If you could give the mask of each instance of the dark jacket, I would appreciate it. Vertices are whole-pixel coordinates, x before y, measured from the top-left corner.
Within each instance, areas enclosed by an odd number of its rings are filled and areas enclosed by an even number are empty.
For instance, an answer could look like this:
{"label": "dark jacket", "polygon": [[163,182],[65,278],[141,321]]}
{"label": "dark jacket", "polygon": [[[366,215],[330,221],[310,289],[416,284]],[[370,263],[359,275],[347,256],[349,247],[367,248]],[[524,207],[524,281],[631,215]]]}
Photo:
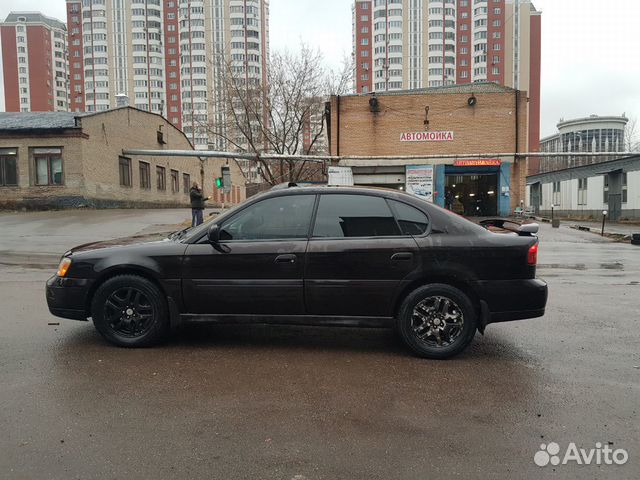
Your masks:
{"label": "dark jacket", "polygon": [[193,187],[190,189],[190,193],[191,209],[205,209],[205,203],[206,199],[203,195],[203,191],[197,188]]}

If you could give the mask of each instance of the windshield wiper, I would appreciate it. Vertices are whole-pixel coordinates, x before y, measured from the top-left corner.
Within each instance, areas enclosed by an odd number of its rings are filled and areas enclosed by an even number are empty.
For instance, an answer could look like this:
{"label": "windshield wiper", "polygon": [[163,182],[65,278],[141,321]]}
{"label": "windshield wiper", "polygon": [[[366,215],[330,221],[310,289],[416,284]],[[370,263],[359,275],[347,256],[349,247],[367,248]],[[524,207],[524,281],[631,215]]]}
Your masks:
{"label": "windshield wiper", "polygon": [[184,237],[184,235],[192,228],[191,226],[183,229],[179,231],[174,232],[169,235],[168,238],[172,240],[179,240]]}

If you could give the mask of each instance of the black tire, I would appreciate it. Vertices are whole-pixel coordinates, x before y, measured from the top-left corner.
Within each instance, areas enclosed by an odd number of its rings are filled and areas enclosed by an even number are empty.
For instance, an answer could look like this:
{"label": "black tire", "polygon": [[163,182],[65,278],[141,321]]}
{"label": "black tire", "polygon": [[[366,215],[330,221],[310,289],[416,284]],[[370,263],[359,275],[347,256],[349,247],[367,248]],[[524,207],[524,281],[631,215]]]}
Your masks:
{"label": "black tire", "polygon": [[118,346],[125,347],[147,347],[155,345],[165,338],[169,330],[168,309],[165,296],[154,283],[140,276],[127,274],[113,277],[104,282],[97,290],[92,300],[91,309],[94,326],[105,339]]}
{"label": "black tire", "polygon": [[[462,352],[471,342],[475,334],[477,322],[477,316],[469,297],[457,288],[444,284],[430,284],[418,288],[409,294],[404,300],[399,310],[397,321],[397,330],[404,343],[417,355],[421,357],[435,359],[446,359]],[[445,341],[448,334],[450,342]],[[441,311],[446,308],[446,315]],[[448,305],[443,299],[449,300]]]}

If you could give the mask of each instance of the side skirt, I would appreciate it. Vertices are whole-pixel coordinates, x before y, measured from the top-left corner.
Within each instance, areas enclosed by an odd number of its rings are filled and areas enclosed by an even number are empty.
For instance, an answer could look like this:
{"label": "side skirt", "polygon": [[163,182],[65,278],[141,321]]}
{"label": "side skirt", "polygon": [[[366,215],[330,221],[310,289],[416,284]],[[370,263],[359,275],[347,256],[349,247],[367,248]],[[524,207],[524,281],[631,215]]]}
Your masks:
{"label": "side skirt", "polygon": [[300,316],[282,315],[256,315],[246,314],[242,315],[222,314],[181,314],[180,318],[182,322],[198,322],[220,324],[260,324],[283,325],[323,326],[342,327],[391,328],[394,323],[394,319],[390,317],[346,317],[324,316],[316,316],[304,315]]}

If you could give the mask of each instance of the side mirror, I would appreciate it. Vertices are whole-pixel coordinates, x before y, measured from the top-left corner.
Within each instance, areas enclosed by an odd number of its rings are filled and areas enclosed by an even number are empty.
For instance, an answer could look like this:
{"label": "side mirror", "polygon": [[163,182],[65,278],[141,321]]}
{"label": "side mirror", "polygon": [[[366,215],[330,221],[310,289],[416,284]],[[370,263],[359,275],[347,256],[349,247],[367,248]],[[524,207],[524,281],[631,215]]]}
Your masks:
{"label": "side mirror", "polygon": [[213,224],[209,227],[207,236],[210,243],[214,244],[218,244],[220,239],[220,228],[217,224]]}

